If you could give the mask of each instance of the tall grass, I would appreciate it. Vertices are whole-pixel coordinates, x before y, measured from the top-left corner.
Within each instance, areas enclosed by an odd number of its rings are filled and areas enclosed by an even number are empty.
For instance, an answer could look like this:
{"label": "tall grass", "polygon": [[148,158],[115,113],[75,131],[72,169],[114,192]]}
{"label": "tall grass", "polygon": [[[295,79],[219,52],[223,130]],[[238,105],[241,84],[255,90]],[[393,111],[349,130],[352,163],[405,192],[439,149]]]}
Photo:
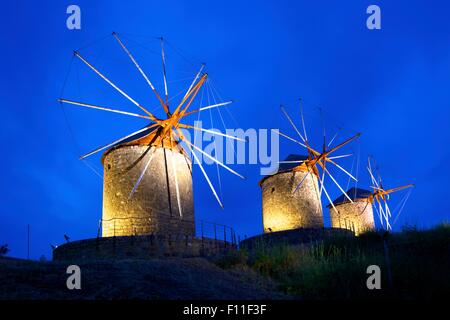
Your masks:
{"label": "tall grass", "polygon": [[[283,292],[307,299],[355,299],[378,298],[428,298],[450,296],[450,225],[446,223],[429,230],[422,231],[409,227],[399,233],[381,234],[373,232],[364,234],[357,238],[340,237],[307,244],[269,243],[262,240],[252,246],[250,250],[242,249],[237,252],[231,252],[216,261],[218,265],[227,268],[243,264],[250,267],[263,276],[271,278],[276,281]],[[382,283],[382,290],[368,290],[366,284],[368,276],[366,270],[369,265],[377,265],[381,267]],[[392,275],[392,282],[388,281],[388,267]],[[387,244],[387,253],[384,247],[384,240]],[[386,264],[389,258],[390,264]]]}

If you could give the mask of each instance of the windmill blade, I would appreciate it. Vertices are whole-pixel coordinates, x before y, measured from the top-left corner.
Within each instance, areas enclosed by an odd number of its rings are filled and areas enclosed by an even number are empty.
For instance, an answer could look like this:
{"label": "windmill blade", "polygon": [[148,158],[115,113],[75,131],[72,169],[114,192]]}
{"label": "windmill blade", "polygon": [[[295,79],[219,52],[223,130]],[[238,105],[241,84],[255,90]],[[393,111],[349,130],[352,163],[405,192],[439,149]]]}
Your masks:
{"label": "windmill blade", "polygon": [[335,151],[341,148],[352,141],[360,137],[361,135],[361,133],[359,133],[341,143],[334,147],[330,150],[329,149],[328,154],[330,154]]}
{"label": "windmill blade", "polygon": [[238,173],[221,162],[214,157],[213,157],[205,152],[204,151],[193,144],[186,139],[182,141],[188,144],[196,150],[217,164],[221,166],[230,172],[234,174],[243,179],[245,179],[245,177]]}
{"label": "windmill blade", "polygon": [[131,198],[137,189],[145,174],[145,173],[147,170],[153,157],[155,152],[155,148],[151,147],[150,148],[150,155],[148,160],[146,164],[139,177],[130,193],[128,198],[131,199]]}
{"label": "windmill blade", "polygon": [[378,183],[373,174],[373,173],[370,161],[370,156],[368,159],[368,166],[367,168],[372,181],[372,184],[379,189],[380,189]]}
{"label": "windmill blade", "polygon": [[58,102],[68,104],[86,107],[89,108],[100,110],[111,112],[125,115],[137,117],[146,119],[150,119],[150,117],[143,115],[138,114],[119,110],[108,108],[90,104],[64,99],[58,99]]}
{"label": "windmill blade", "polygon": [[349,176],[351,178],[355,181],[358,181],[354,176],[347,171],[341,166],[334,161],[329,158],[325,158],[325,160],[333,164],[334,165]]}
{"label": "windmill blade", "polygon": [[318,156],[320,153],[315,150],[309,146],[308,146],[297,140],[281,132],[277,129],[271,129],[271,131],[281,136],[298,144],[302,146],[313,153],[314,154]]}
{"label": "windmill blade", "polygon": [[[207,174],[202,165],[200,161],[195,153],[188,143],[186,143],[186,145],[197,162],[207,182],[215,197],[222,209],[224,208],[224,207],[218,196],[218,195]],[[180,136],[183,141],[186,141],[186,138],[185,140],[181,134]]]}
{"label": "windmill blade", "polygon": [[386,200],[385,205],[385,211],[388,217],[390,218],[391,216],[391,212],[387,202]]}
{"label": "windmill blade", "polygon": [[386,219],[386,223],[388,230],[391,230],[392,228],[389,221],[391,216],[390,210],[387,202],[385,202],[385,211]]}
{"label": "windmill blade", "polygon": [[166,71],[165,60],[164,41],[163,37],[160,38],[161,44],[161,52],[162,62],[163,74],[164,82],[165,96],[166,100],[165,103],[168,109],[168,91],[167,82]]}
{"label": "windmill blade", "polygon": [[308,170],[307,174],[305,175],[297,186],[295,190],[294,189],[293,193],[297,192],[302,185],[306,179],[311,173],[312,169],[312,168],[311,166]]}
{"label": "windmill blade", "polygon": [[319,163],[324,171],[324,173],[325,171],[332,180],[338,187],[345,197],[352,203],[353,203],[353,201],[344,190],[335,179],[331,174],[328,169],[326,169],[325,165],[319,162]]}
{"label": "windmill blade", "polygon": [[[375,176],[374,172],[371,166],[371,170],[373,178],[376,182],[376,184],[379,188],[383,190],[383,185],[380,173],[378,167],[375,162],[375,167],[376,173],[378,177],[378,179],[375,178]],[[370,159],[371,157],[369,156],[368,160],[370,165]]]}
{"label": "windmill blade", "polygon": [[303,106],[302,99],[300,99],[300,111],[301,119],[303,130],[305,142],[309,141],[308,140],[307,136],[305,123],[304,119]]}
{"label": "windmill blade", "polygon": [[126,136],[115,141],[111,143],[104,146],[98,148],[80,157],[80,159],[83,159],[96,153],[100,151],[120,143],[138,134],[146,131],[155,126],[157,124],[154,124],[154,125],[146,127],[143,128]]}
{"label": "windmill blade", "polygon": [[291,161],[285,160],[281,161],[278,161],[278,163],[302,163],[306,161],[304,160],[293,160]]}
{"label": "windmill blade", "polygon": [[328,200],[332,206],[334,210],[338,215],[339,213],[339,212],[335,206],[325,187],[323,183],[321,185],[322,189],[323,187],[323,192],[324,192]]}
{"label": "windmill blade", "polygon": [[328,147],[330,147],[332,143],[333,143],[335,139],[338,135],[341,129],[340,127],[339,129],[332,138],[328,144]]}
{"label": "windmill blade", "polygon": [[387,218],[382,205],[381,202],[382,201],[378,201],[379,206],[379,210],[381,214],[383,221],[384,224],[387,231],[388,226],[387,228]]}
{"label": "windmill blade", "polygon": [[176,190],[176,195],[178,207],[180,217],[183,217],[182,209],[181,204],[180,194],[178,180],[177,172],[175,162],[173,155],[171,156],[172,168],[172,169],[174,173],[174,177]]}
{"label": "windmill blade", "polygon": [[326,138],[326,131],[325,127],[323,114],[322,109],[320,106],[319,109],[322,126],[323,132],[323,141],[322,152],[325,153],[327,149]]}
{"label": "windmill blade", "polygon": [[332,160],[337,159],[349,157],[355,155],[353,154],[343,154],[345,155],[334,156],[327,158]]}
{"label": "windmill blade", "polygon": [[380,222],[382,228],[384,228],[384,226],[383,219],[381,214],[377,208],[376,203],[375,205],[374,203],[373,208],[377,214],[379,218]]}
{"label": "windmill blade", "polygon": [[281,105],[280,108],[283,113],[290,123],[294,129],[300,137],[303,142],[306,142],[305,138],[302,135],[299,131],[294,123],[288,114],[284,107],[284,106]]}
{"label": "windmill blade", "polygon": [[[200,89],[203,85],[208,75],[204,73],[200,80],[196,83],[192,90],[188,92],[188,93],[182,100],[177,107],[174,112],[174,114],[179,113],[180,113],[180,117],[184,116],[191,103],[192,103],[198,93]],[[190,96],[190,99],[181,112],[179,111],[183,105]]]}
{"label": "windmill blade", "polygon": [[229,135],[214,131],[189,125],[179,123],[178,126],[182,128],[191,129],[197,130],[209,133],[215,135],[217,135],[222,136],[227,138],[236,140],[244,142],[246,142],[247,141],[238,137]]}
{"label": "windmill blade", "polygon": [[110,80],[105,76],[86,60],[77,52],[75,51],[74,53],[76,57],[77,57],[83,62],[98,75],[105,81],[120,93],[126,98],[138,107],[147,114],[150,118],[152,120],[156,122],[158,120],[157,119],[153,114],[148,111],[136,101],[118,87]]}
{"label": "windmill blade", "polygon": [[384,220],[386,226],[386,230],[389,230],[389,220],[385,211],[383,208],[381,201],[378,201],[379,205],[379,207],[380,213],[381,213]]}
{"label": "windmill blade", "polygon": [[396,216],[393,221],[393,224],[394,226],[397,221],[397,220],[402,212],[411,193],[412,191],[412,189],[410,189],[405,196],[402,202],[399,210]]}
{"label": "windmill blade", "polygon": [[122,48],[131,60],[141,74],[144,78],[154,93],[164,109],[166,113],[167,115],[168,113],[168,108],[161,98],[159,94],[139,64],[131,53],[121,40],[118,35],[118,34],[114,32],[112,33]]}
{"label": "windmill blade", "polygon": [[184,116],[187,116],[191,114],[206,110],[214,108],[216,108],[228,105],[234,102],[232,101],[226,101],[228,102],[219,103],[211,105],[210,105],[193,110],[185,113]]}
{"label": "windmill blade", "polygon": [[320,180],[319,179],[320,185],[320,189],[319,196],[321,197],[323,190],[325,176],[325,172],[326,171],[322,170],[322,176]]}
{"label": "windmill blade", "polygon": [[309,148],[306,145],[299,141],[281,132],[277,129],[271,129],[271,131],[276,133],[281,136],[286,138],[287,139],[292,141],[306,148]]}
{"label": "windmill blade", "polygon": [[200,69],[196,75],[194,79],[188,89],[186,93],[185,94],[184,98],[186,98],[186,97],[189,93],[197,80],[205,66],[205,64],[202,64]]}
{"label": "windmill blade", "polygon": [[414,187],[414,184],[409,184],[407,185],[398,187],[386,190],[384,190],[384,192],[387,196],[390,193],[396,192],[404,189]]}

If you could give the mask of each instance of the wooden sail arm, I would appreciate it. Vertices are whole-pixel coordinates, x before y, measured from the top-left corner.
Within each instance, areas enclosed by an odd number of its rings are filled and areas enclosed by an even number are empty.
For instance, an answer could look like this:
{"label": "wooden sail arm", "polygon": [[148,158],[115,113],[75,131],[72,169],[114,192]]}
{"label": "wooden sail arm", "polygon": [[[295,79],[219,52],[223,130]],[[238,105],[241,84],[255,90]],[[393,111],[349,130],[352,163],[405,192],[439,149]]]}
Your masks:
{"label": "wooden sail arm", "polygon": [[329,162],[336,166],[338,168],[345,173],[351,178],[355,181],[358,181],[356,177],[355,177],[341,166],[333,160],[327,157],[325,157],[324,160],[325,162]]}
{"label": "wooden sail arm", "polygon": [[[180,113],[180,110],[183,105],[186,101],[194,92],[198,92],[197,88],[199,89],[203,84],[207,77],[207,74],[204,74],[197,83],[185,96],[177,107],[173,113],[173,114],[177,114]],[[185,110],[187,108],[184,108],[184,112]]]}
{"label": "wooden sail arm", "polygon": [[334,147],[326,152],[327,156],[328,155],[333,152],[339,149],[345,145],[358,138],[361,136],[361,133],[359,133],[354,136],[348,139]]}
{"label": "wooden sail arm", "polygon": [[389,189],[387,190],[380,191],[381,194],[384,195],[388,195],[388,194],[396,192],[407,188],[414,187],[414,184],[409,184],[407,185],[398,187]]}
{"label": "wooden sail arm", "polygon": [[[188,143],[185,143],[191,154],[199,166],[204,176],[204,177],[220,206],[223,208],[223,205],[217,193],[202,164],[197,156],[194,151]],[[184,142],[188,140],[184,137],[184,136],[179,128],[176,128],[176,132],[175,134]]]}
{"label": "wooden sail arm", "polygon": [[150,120],[150,117],[146,115],[143,115],[125,111],[110,108],[91,104],[61,98],[57,100],[59,101],[57,102],[68,104],[80,106],[88,108],[100,110],[120,114],[136,117],[137,117]]}
{"label": "wooden sail arm", "polygon": [[168,107],[163,101],[156,89],[153,85],[149,78],[145,73],[142,68],[136,60],[129,50],[124,44],[115,31],[111,34],[115,37],[119,44],[141,74],[149,85],[156,96],[167,115],[169,115],[169,112]]}
{"label": "wooden sail arm", "polygon": [[106,82],[126,98],[143,111],[149,116],[151,120],[157,122],[158,120],[152,113],[147,110],[135,100],[132,98],[126,93],[121,89],[105,76],[91,64],[85,59],[76,51],[74,51],[74,55],[77,57],[92,70]]}
{"label": "wooden sail arm", "polygon": [[209,133],[213,135],[217,135],[243,142],[245,142],[247,141],[239,137],[233,136],[216,131],[206,129],[193,126],[185,124],[179,123],[175,126],[175,128],[178,132],[178,128],[191,129]]}
{"label": "wooden sail arm", "polygon": [[193,89],[192,92],[191,96],[188,102],[184,108],[180,113],[179,116],[180,118],[184,116],[187,110],[197,95],[204,82],[206,79],[206,77],[202,77]]}
{"label": "wooden sail arm", "polygon": [[309,144],[307,140],[305,141],[305,145],[310,156],[319,157],[320,157],[321,153],[312,148]]}
{"label": "wooden sail arm", "polygon": [[234,101],[225,101],[227,102],[218,103],[210,105],[203,107],[198,108],[191,111],[187,112],[184,113],[184,116],[187,116],[192,114],[197,113],[204,110],[221,107],[224,106],[231,104]]}

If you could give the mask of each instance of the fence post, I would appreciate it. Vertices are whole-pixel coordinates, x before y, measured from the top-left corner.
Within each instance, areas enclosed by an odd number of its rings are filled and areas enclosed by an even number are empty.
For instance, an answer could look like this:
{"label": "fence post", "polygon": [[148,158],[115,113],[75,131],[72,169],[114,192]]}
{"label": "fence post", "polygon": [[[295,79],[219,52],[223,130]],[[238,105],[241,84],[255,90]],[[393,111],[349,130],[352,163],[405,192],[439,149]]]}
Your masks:
{"label": "fence post", "polygon": [[203,221],[201,221],[201,235],[203,241],[204,234]]}
{"label": "fence post", "polygon": [[203,221],[201,221],[201,241],[202,251],[202,255],[204,252],[204,232]]}
{"label": "fence post", "polygon": [[115,219],[114,221],[114,230],[113,234],[114,232],[113,243],[113,256],[116,257],[116,241],[115,226]]}
{"label": "fence post", "polygon": [[100,236],[100,232],[102,224],[102,219],[99,219],[98,229],[97,238],[101,237]]}
{"label": "fence post", "polygon": [[216,223],[214,223],[214,237],[215,243],[214,241],[215,245],[216,250],[217,248],[217,236]]}
{"label": "fence post", "polygon": [[224,230],[224,245],[226,249],[227,246],[226,231],[226,226],[223,226]]}

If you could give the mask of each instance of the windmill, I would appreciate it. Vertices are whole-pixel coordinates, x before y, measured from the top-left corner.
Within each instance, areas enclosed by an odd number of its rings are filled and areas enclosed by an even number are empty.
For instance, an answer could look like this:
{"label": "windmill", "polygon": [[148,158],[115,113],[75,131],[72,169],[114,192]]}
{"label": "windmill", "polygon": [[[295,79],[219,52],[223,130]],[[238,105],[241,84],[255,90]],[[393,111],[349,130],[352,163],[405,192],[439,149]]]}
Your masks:
{"label": "windmill", "polygon": [[330,196],[325,185],[325,177],[329,177],[343,192],[343,190],[330,171],[331,166],[337,167],[355,180],[353,176],[336,161],[341,158],[348,157],[352,154],[335,155],[335,152],[360,136],[358,134],[332,147],[332,145],[338,134],[336,133],[331,140],[327,142],[324,128],[323,144],[320,152],[318,148],[313,148],[308,137],[303,112],[303,104],[300,100],[300,110],[302,130],[300,131],[283,105],[281,111],[299,137],[295,139],[277,129],[272,129],[273,132],[301,146],[303,151],[307,155],[295,154],[289,155],[285,160],[281,161],[278,170],[274,174],[264,177],[259,183],[262,190],[262,200],[264,232],[282,231],[303,228],[323,228],[324,224],[321,200],[322,191],[331,202]]}
{"label": "windmill", "polygon": [[327,143],[325,128],[323,132],[323,142],[321,150],[317,148],[313,148],[308,138],[303,111],[303,105],[300,99],[300,112],[302,128],[301,133],[290,116],[283,105],[280,109],[299,137],[300,141],[276,130],[272,130],[287,139],[292,141],[306,149],[307,155],[307,159],[303,160],[281,161],[280,163],[293,163],[298,165],[292,171],[306,171],[307,173],[294,189],[293,193],[298,192],[308,176],[313,174],[319,178],[318,182],[320,186],[319,197],[320,199],[323,192],[328,200],[332,205],[334,210],[337,211],[325,186],[325,178],[329,177],[349,201],[354,202],[344,190],[330,172],[329,168],[334,167],[338,168],[352,179],[358,181],[355,177],[335,161],[338,159],[345,158],[353,154],[334,155],[335,152],[351,142],[359,138],[361,132],[355,135],[332,147],[332,145],[338,135],[338,131]]}
{"label": "windmill", "polygon": [[410,192],[407,193],[397,208],[398,212],[394,218],[393,213],[390,209],[388,203],[391,194],[405,189],[414,187],[414,184],[408,184],[406,185],[388,189],[385,189],[379,172],[377,172],[377,176],[376,178],[371,163],[371,158],[369,155],[367,169],[370,176],[372,185],[369,187],[374,190],[372,192],[368,198],[368,203],[372,204],[379,217],[380,223],[382,227],[388,231],[392,229],[392,225],[396,222],[400,214],[403,209],[410,194]]}
{"label": "windmill", "polygon": [[[230,139],[243,141],[242,139],[213,130],[196,127],[185,122],[187,116],[209,109],[219,108],[229,105],[232,101],[211,104],[194,109],[189,110],[200,90],[208,80],[208,74],[204,72],[205,64],[201,65],[197,73],[192,76],[192,81],[179,102],[173,108],[170,104],[166,67],[165,40],[159,37],[164,87],[164,95],[160,94],[146,73],[117,33],[113,32],[112,35],[152,91],[164,113],[164,117],[159,117],[149,110],[123,90],[77,51],[73,55],[104,81],[141,111],[140,113],[130,112],[84,102],[61,98],[57,101],[61,103],[89,108],[148,120],[148,125],[85,154],[79,158],[84,159],[104,150],[103,161],[108,156],[113,159],[108,164],[108,170],[111,165],[122,166],[118,158],[127,157],[126,169],[120,167],[117,171],[122,174],[138,168],[140,172],[135,178],[132,174],[134,180],[133,186],[129,188],[126,197],[121,196],[128,185],[124,179],[120,180],[110,173],[107,181],[107,171],[105,166],[104,193],[104,220],[114,221],[114,236],[121,228],[116,226],[126,224],[119,219],[129,220],[126,230],[119,234],[125,235],[148,232],[148,228],[141,231],[136,231],[136,225],[140,228],[142,223],[131,222],[133,213],[138,215],[137,219],[153,220],[152,224],[164,224],[160,220],[165,211],[163,207],[154,208],[158,201],[162,202],[160,190],[165,189],[168,193],[168,206],[172,217],[171,193],[174,184],[179,217],[183,219],[183,196],[180,190],[180,171],[181,162],[177,160],[181,154],[190,171],[188,152],[193,156],[219,205],[223,208],[222,202],[196,153],[197,152],[237,176],[245,178],[216,158],[210,155],[189,141],[182,131],[190,129],[224,137]],[[147,194],[156,194],[155,198],[149,202],[148,195],[142,196],[139,200],[135,198],[140,186],[149,174],[158,175],[165,170],[165,179],[159,179],[153,175],[146,185],[152,190],[145,190]],[[192,199],[192,181],[190,177],[185,179],[185,196]],[[116,157],[109,155],[125,147],[129,147],[126,152]],[[120,196],[120,200],[113,200],[105,205],[105,195],[112,199]],[[150,167],[157,161],[162,162],[163,166],[153,167],[153,173]],[[155,216],[148,216],[148,211],[155,211]],[[165,180],[168,185],[155,185]],[[191,200],[187,199],[188,207],[192,207]],[[105,209],[108,213],[109,219],[105,219]],[[114,184],[114,188],[110,188],[110,184]],[[191,217],[193,219],[193,211]]]}

